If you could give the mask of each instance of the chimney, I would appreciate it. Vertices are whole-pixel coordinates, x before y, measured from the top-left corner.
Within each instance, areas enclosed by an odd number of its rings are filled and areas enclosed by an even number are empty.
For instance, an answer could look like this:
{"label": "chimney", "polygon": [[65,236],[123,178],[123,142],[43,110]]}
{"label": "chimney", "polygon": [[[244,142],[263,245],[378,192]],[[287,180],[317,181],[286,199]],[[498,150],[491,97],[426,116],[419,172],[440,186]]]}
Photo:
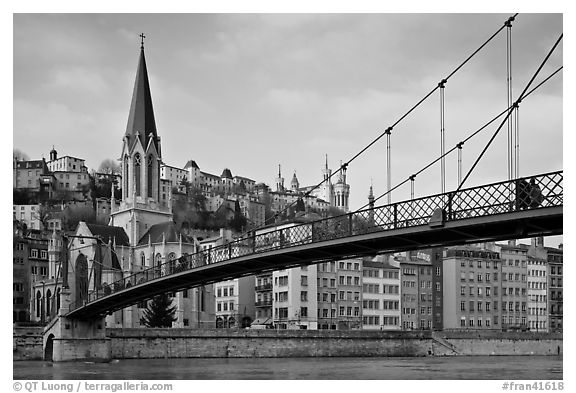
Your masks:
{"label": "chimney", "polygon": [[514,239],[510,240],[508,240],[508,246],[515,247],[516,245],[516,240]]}

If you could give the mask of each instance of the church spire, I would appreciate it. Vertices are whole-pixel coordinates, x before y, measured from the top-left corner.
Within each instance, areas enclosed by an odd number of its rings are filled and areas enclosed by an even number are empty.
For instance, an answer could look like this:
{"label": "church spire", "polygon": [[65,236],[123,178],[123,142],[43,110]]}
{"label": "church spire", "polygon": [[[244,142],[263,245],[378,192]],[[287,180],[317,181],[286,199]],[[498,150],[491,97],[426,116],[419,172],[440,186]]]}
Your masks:
{"label": "church spire", "polygon": [[132,144],[138,135],[145,150],[151,138],[158,152],[159,150],[158,139],[153,108],[148,76],[143,44],[144,34],[141,34],[141,44],[139,61],[135,81],[126,131],[126,135]]}

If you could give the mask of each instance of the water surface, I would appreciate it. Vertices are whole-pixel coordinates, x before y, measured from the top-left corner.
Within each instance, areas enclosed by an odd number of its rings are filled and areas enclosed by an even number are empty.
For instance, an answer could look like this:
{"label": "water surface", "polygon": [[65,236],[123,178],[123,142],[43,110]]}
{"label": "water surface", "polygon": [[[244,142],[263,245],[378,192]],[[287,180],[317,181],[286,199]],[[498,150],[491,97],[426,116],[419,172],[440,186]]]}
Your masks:
{"label": "water surface", "polygon": [[341,380],[360,379],[364,380],[467,379],[506,379],[515,380],[562,379],[562,358],[557,356],[457,356],[453,357],[422,357],[356,358],[352,357],[336,358],[213,358],[115,360],[109,363],[72,362],[58,363],[39,361],[13,361],[13,377],[17,380],[25,379],[46,380],[52,379],[71,380],[77,379],[144,380],[163,379],[167,380],[276,379],[318,379]]}

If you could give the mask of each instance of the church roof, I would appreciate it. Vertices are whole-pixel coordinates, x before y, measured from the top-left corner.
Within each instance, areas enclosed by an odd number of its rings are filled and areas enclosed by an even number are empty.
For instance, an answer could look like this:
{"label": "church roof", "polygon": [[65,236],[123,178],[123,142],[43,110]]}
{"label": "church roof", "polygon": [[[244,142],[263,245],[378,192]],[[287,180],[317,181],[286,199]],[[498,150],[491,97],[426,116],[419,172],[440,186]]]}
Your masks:
{"label": "church roof", "polygon": [[116,245],[129,246],[129,239],[126,233],[122,227],[86,223],[86,225],[92,234],[93,235],[101,238],[104,243],[112,242],[112,243],[116,242]]}
{"label": "church roof", "polygon": [[176,224],[172,221],[168,221],[162,223],[156,224],[151,226],[148,230],[141,238],[138,243],[138,245],[145,245],[149,243],[149,239],[151,243],[161,243],[165,239],[166,242],[180,242],[180,235],[182,235],[182,243],[192,243],[194,242],[192,238],[186,235],[179,230],[177,228]]}
{"label": "church roof", "polygon": [[226,178],[233,179],[231,171],[227,168],[225,168],[222,173],[221,178]]}
{"label": "church roof", "polygon": [[150,140],[150,133],[153,133],[153,142],[158,152],[158,139],[150,89],[143,46],[141,47],[140,56],[135,81],[132,99],[129,114],[127,126],[125,135],[129,137],[129,142],[132,144],[138,135],[145,150]]}

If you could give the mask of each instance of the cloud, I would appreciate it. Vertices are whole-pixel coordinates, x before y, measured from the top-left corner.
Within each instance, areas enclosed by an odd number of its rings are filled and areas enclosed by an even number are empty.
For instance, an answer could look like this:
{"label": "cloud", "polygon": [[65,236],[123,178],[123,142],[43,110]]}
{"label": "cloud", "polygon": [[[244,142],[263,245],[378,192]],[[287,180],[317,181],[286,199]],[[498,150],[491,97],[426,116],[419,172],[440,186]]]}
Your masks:
{"label": "cloud", "polygon": [[84,67],[74,66],[76,67],[63,68],[59,68],[54,71],[51,76],[51,79],[46,82],[45,88],[52,90],[56,89],[60,89],[64,91],[69,90],[75,90],[83,94],[103,94],[109,87],[107,82],[104,78],[101,71],[97,71]]}
{"label": "cloud", "polygon": [[272,108],[287,116],[307,114],[311,115],[321,110],[321,98],[317,92],[308,90],[297,90],[289,89],[275,88],[268,91],[265,99]]}

